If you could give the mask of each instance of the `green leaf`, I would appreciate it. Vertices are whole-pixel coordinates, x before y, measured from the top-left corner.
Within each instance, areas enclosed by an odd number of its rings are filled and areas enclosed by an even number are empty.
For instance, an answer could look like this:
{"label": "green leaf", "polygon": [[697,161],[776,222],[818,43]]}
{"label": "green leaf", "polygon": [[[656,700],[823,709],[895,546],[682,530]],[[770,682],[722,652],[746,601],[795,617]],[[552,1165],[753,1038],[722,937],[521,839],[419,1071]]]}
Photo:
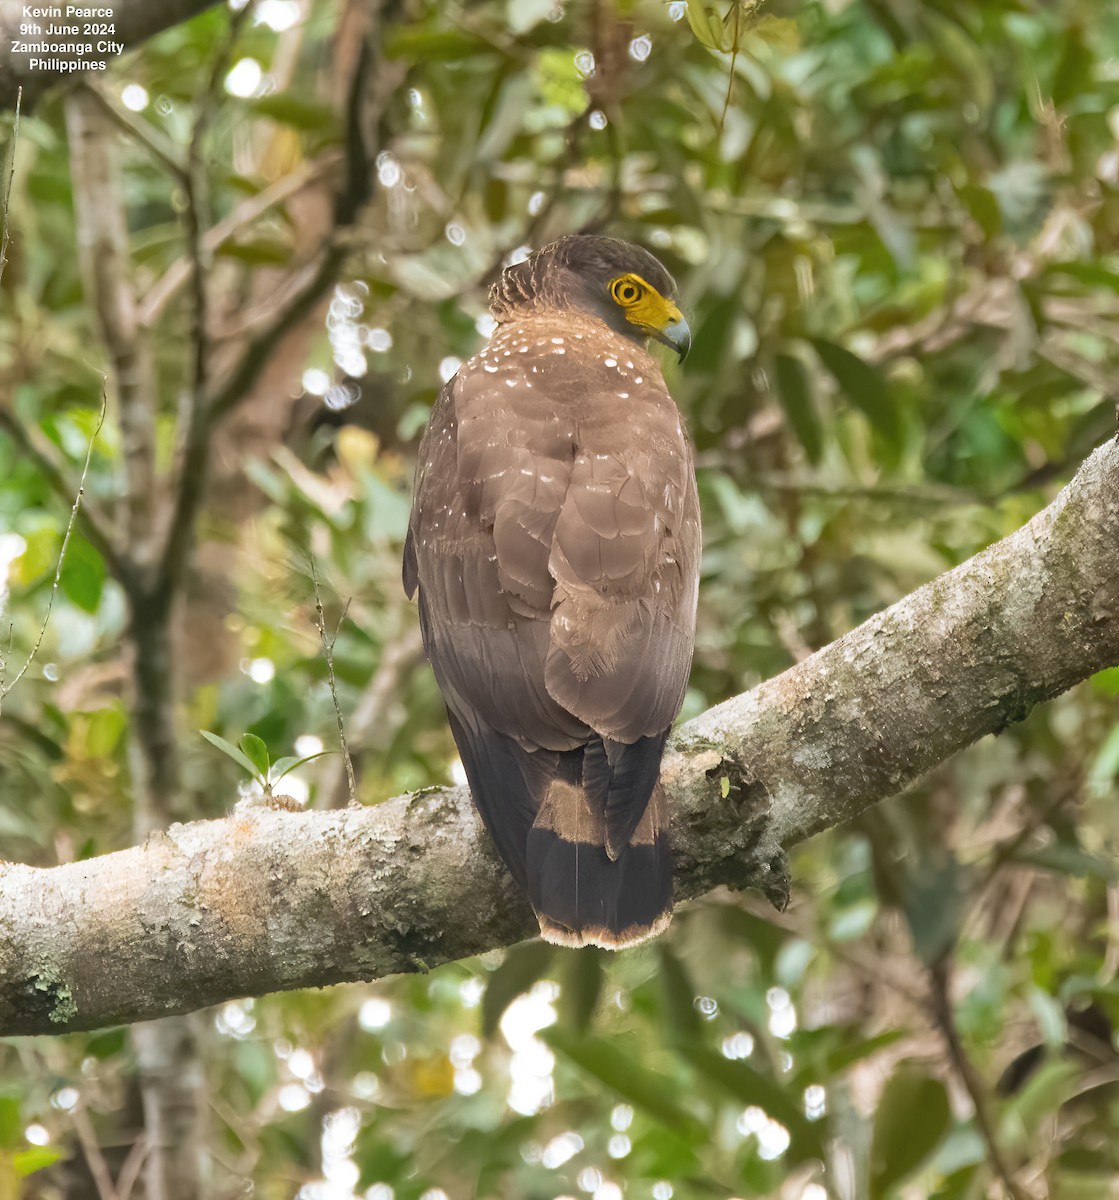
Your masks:
{"label": "green leaf", "polygon": [[100,603],[106,571],[104,561],[98,551],[82,537],[75,533],[68,544],[60,580],[61,589],[70,601],[87,613],[96,613]]}
{"label": "green leaf", "polygon": [[11,1160],[13,1168],[18,1176],[25,1177],[52,1165],[62,1158],[62,1151],[46,1146],[34,1146],[13,1154]]}
{"label": "green leaf", "polygon": [[1002,214],[996,198],[988,188],[971,185],[962,185],[957,190],[957,194],[971,216],[990,239],[1001,231],[1002,223]]}
{"label": "green leaf", "polygon": [[1119,725],[1115,725],[1104,740],[1089,769],[1088,778],[1090,792],[1101,797],[1107,796],[1109,790],[1119,779]]}
{"label": "green leaf", "polygon": [[721,19],[708,11],[706,5],[697,0],[689,0],[686,6],[686,17],[695,37],[707,48],[718,51],[724,50],[724,32]]}
{"label": "green leaf", "polygon": [[777,956],[789,935],[781,928],[749,911],[728,905],[720,908],[718,915],[720,925],[731,938],[748,944],[757,956],[765,979],[772,979]]}
{"label": "green leaf", "polygon": [[702,1029],[702,1021],[695,1007],[696,988],[691,984],[682,962],[662,941],[658,946],[661,963],[660,980],[663,998],[663,1006],[669,1027],[670,1036],[682,1042],[699,1040]]}
{"label": "green leaf", "polygon": [[278,783],[286,774],[304,764],[317,758],[338,752],[331,750],[324,750],[303,757],[287,756],[283,757],[271,764],[269,775],[269,781],[273,784]]}
{"label": "green leaf", "polygon": [[127,717],[121,704],[114,704],[95,711],[89,715],[86,737],[86,753],[93,758],[105,758],[111,755],[118,745],[127,727]]}
{"label": "green leaf", "polygon": [[727,1059],[720,1054],[700,1046],[688,1046],[681,1052],[703,1075],[733,1095],[745,1105],[757,1105],[786,1128],[790,1135],[789,1160],[793,1164],[814,1157],[823,1159],[824,1155],[823,1137],[826,1128],[822,1122],[809,1121],[798,1099],[794,1097],[771,1076],[760,1072],[743,1061]]}
{"label": "green leaf", "polygon": [[812,339],[812,344],[824,366],[834,378],[853,405],[862,412],[882,439],[891,462],[896,462],[903,442],[903,428],[899,413],[887,383],[878,370],[836,343],[821,339]]}
{"label": "green leaf", "polygon": [[803,362],[793,355],[777,354],[775,364],[775,372],[780,400],[790,424],[811,464],[816,465],[821,460],[824,448],[824,434],[822,425],[813,397],[808,373]]}
{"label": "green leaf", "polygon": [[1119,876],[1119,869],[1111,860],[1099,857],[1068,843],[1057,842],[1031,851],[1016,853],[1014,861],[1032,865],[1054,873],[1075,877],[1097,878],[1113,884]]}
{"label": "green leaf", "polygon": [[259,778],[258,769],[251,759],[240,749],[218,735],[206,730],[200,730],[201,735],[208,741],[239,764],[254,778]]}
{"label": "green leaf", "polygon": [[1075,1094],[1077,1080],[1082,1070],[1080,1065],[1067,1058],[1045,1060],[1029,1075],[1016,1095],[1011,1098],[1000,1120],[999,1140],[1005,1139],[1011,1147],[1027,1148],[1038,1133],[1043,1123],[1050,1119],[1063,1104]]}
{"label": "green leaf", "polygon": [[1088,262],[1070,261],[1049,264],[1045,269],[1044,276],[1065,276],[1092,287],[1100,287],[1119,293],[1119,272],[1107,268],[1100,263]]}
{"label": "green leaf", "polygon": [[915,1065],[902,1063],[888,1082],[879,1100],[873,1127],[869,1197],[873,1200],[886,1197],[890,1190],[917,1170],[939,1145],[949,1128],[951,1116],[947,1094],[943,1084]]}
{"label": "green leaf", "polygon": [[277,93],[254,100],[250,108],[257,114],[302,131],[324,135],[337,134],[338,121],[333,109],[328,105],[288,93]]}
{"label": "green leaf", "polygon": [[237,1041],[233,1046],[232,1065],[253,1104],[258,1103],[275,1082],[276,1076],[276,1058],[265,1045],[258,1041]]}
{"label": "green leaf", "polygon": [[49,573],[52,577],[57,564],[60,540],[57,528],[44,526],[40,528],[28,531],[24,534],[25,548],[22,554],[14,562],[14,581],[23,586],[28,586]]}
{"label": "green leaf", "polygon": [[696,1119],[672,1099],[678,1090],[673,1080],[640,1065],[611,1042],[595,1037],[576,1037],[560,1027],[552,1026],[540,1032],[539,1036],[549,1045],[632,1104],[676,1131],[693,1136],[706,1136],[698,1127]]}
{"label": "green leaf", "polygon": [[544,975],[556,954],[556,947],[542,940],[534,940],[523,943],[510,949],[501,965],[489,978],[482,1002],[482,1029],[485,1037],[492,1037],[504,1012],[515,999],[524,993]]}
{"label": "green leaf", "polygon": [[217,256],[236,260],[250,266],[286,266],[292,259],[292,246],[282,238],[257,237],[253,239],[236,242],[228,242],[219,247],[216,252]]}
{"label": "green leaf", "polygon": [[1095,56],[1085,43],[1082,29],[1074,24],[1065,35],[1061,54],[1054,77],[1051,92],[1053,104],[1060,108],[1071,102],[1078,104],[1083,93],[1085,80],[1092,79],[1095,69]]}
{"label": "green leaf", "polygon": [[238,744],[263,779],[267,779],[270,767],[270,759],[266,744],[260,737],[251,733],[244,733]]}
{"label": "green leaf", "polygon": [[562,956],[563,972],[561,982],[561,991],[557,1006],[560,1019],[564,1027],[574,1033],[583,1034],[588,1028],[600,995],[604,976],[604,952],[595,947],[588,947],[578,950],[572,950]]}
{"label": "green leaf", "polygon": [[21,1119],[21,1105],[19,1097],[14,1095],[0,1095],[0,1149],[12,1149],[21,1144],[23,1140],[23,1123]]}
{"label": "green leaf", "polygon": [[956,939],[965,892],[963,871],[954,856],[939,862],[929,857],[920,859],[905,876],[903,892],[904,909],[914,943],[914,949],[924,964],[931,964],[939,960]]}
{"label": "green leaf", "polygon": [[897,1029],[850,1043],[828,1053],[824,1060],[826,1069],[829,1074],[838,1074],[858,1062],[873,1055],[879,1050],[894,1043],[906,1035],[906,1031]]}

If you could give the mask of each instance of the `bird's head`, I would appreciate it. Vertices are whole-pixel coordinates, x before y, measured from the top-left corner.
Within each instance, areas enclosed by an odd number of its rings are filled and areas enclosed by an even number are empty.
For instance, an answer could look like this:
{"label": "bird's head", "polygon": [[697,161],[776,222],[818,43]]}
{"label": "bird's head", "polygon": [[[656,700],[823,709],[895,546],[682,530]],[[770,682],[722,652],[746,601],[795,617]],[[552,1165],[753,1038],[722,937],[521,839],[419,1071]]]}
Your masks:
{"label": "bird's head", "polygon": [[673,277],[650,252],[622,240],[593,235],[568,235],[540,249],[521,262],[507,268],[490,292],[491,308],[498,322],[514,320],[527,312],[579,311],[597,317],[618,332],[643,344],[650,336],[674,349],[682,362],[691,346],[691,332],[676,302],[677,289]]}

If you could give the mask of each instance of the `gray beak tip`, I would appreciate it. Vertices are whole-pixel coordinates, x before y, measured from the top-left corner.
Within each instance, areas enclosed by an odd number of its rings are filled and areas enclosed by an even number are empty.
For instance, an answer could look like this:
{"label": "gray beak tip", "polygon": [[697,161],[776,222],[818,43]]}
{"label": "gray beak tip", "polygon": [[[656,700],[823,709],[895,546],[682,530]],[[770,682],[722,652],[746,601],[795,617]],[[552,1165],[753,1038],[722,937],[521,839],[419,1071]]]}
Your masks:
{"label": "gray beak tip", "polygon": [[691,331],[687,321],[682,318],[669,324],[657,335],[658,339],[676,351],[679,362],[683,362],[689,353],[692,343]]}

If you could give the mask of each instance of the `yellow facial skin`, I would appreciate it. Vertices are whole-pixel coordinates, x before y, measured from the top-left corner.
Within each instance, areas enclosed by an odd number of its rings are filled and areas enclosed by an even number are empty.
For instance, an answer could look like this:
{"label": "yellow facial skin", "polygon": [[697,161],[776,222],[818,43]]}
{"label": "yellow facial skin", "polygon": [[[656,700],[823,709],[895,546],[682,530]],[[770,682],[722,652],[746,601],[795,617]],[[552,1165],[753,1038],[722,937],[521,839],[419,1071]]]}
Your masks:
{"label": "yellow facial skin", "polygon": [[666,298],[636,273],[628,273],[611,280],[608,286],[612,299],[622,308],[627,321],[648,335],[675,349],[682,361],[690,347],[691,337],[688,325],[676,304]]}

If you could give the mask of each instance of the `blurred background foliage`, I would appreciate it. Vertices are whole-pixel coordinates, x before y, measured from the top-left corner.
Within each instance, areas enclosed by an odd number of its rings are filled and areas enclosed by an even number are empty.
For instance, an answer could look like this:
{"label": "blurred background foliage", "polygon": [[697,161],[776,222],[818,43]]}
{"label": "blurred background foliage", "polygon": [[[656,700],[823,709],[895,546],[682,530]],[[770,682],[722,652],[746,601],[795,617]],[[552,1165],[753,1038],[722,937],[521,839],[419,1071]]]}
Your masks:
{"label": "blurred background foliage", "polygon": [[[392,22],[385,50],[403,79],[388,101],[372,204],[352,231],[340,280],[294,341],[256,411],[225,436],[179,639],[185,818],[226,814],[242,780],[197,731],[260,736],[273,756],[307,754],[337,741],[307,559],[312,553],[331,627],[348,604],[333,653],[364,803],[454,777],[454,750],[398,579],[416,441],[439,386],[489,333],[485,291],[503,264],[563,232],[594,227],[646,244],[675,271],[697,336],[685,368],[665,367],[696,441],[706,542],[696,662],[685,717],[772,675],[1019,525],[1047,503],[1092,448],[1114,432],[1119,350],[1119,12],[1113,0],[779,0],[768,4],[410,0]],[[779,916],[756,897],[716,893],[685,908],[658,944],[619,957],[526,944],[420,977],[228,1004],[197,1017],[210,1103],[211,1196],[348,1200],[594,1197],[966,1198],[1115,1196],[1119,1100],[1111,1024],[1119,1017],[1119,893],[1116,876],[1119,671],[1108,671],[942,767],[899,799],[795,852],[793,904]],[[0,715],[0,853],[42,866],[109,851],[130,840],[125,602],[96,549],[75,534],[39,657]],[[230,222],[210,275],[228,337],[307,256],[307,191],[251,213],[254,197],[330,170],[343,140],[332,92],[347,6],[328,0],[258,0],[232,51],[206,157],[215,219]],[[20,123],[9,264],[0,291],[0,400],[78,473],[96,423],[104,361],[79,267],[62,95],[54,92]],[[229,13],[218,7],[121,59],[100,87],[120,118],[116,147],[136,285],[156,339],[159,449],[167,461],[188,348],[188,312],[175,292],[155,303],[183,254],[182,193],[148,143],[183,152],[196,99],[228,37]],[[0,1043],[0,1196],[98,1197],[97,1159],[125,1186],[136,1172],[139,1119],[128,1040],[112,1032]],[[9,679],[39,636],[68,508],[0,427],[0,596],[11,633]],[[312,806],[347,802],[337,756],[299,767],[283,786]],[[86,492],[112,504],[121,445],[111,414],[94,445]]]}

